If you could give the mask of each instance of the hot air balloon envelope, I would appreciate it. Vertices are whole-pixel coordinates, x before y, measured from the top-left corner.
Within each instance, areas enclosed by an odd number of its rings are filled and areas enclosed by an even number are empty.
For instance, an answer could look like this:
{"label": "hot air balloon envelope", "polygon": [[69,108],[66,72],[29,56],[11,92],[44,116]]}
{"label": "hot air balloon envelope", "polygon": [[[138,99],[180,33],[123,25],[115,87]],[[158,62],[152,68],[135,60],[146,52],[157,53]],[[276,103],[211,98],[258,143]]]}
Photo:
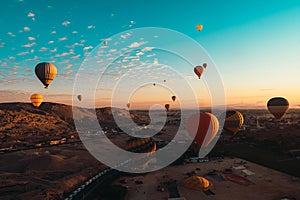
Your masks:
{"label": "hot air balloon envelope", "polygon": [[231,110],[226,112],[224,127],[223,128],[227,131],[231,133],[234,135],[239,131],[242,126],[244,122],[244,118],[242,114],[238,111],[235,111]]}
{"label": "hot air balloon envelope", "polygon": [[169,104],[165,104],[165,108],[168,112],[169,111],[170,105]]}
{"label": "hot air balloon envelope", "polygon": [[40,106],[43,101],[43,96],[40,94],[33,94],[30,98],[32,105],[37,108]]}
{"label": "hot air balloon envelope", "polygon": [[172,96],[171,98],[174,102],[176,100],[176,96]]}
{"label": "hot air balloon envelope", "polygon": [[57,69],[52,63],[46,62],[41,62],[43,63],[39,63],[35,68],[35,73],[39,80],[44,84],[45,88],[48,88],[49,84],[55,79],[57,73]]}
{"label": "hot air balloon envelope", "polygon": [[200,78],[203,73],[205,69],[203,66],[196,66],[194,69],[194,73],[198,76],[199,80]]}
{"label": "hot air balloon envelope", "polygon": [[199,32],[203,29],[203,25],[202,24],[198,24],[196,27],[196,28]]}
{"label": "hot air balloon envelope", "polygon": [[217,134],[218,132],[219,126],[219,122],[217,118],[212,114],[207,112],[201,112],[199,115],[199,113],[191,115],[186,122],[186,128],[190,135],[194,139],[197,144],[197,145],[206,147],[210,144]]}
{"label": "hot air balloon envelope", "polygon": [[267,103],[267,106],[270,113],[273,114],[277,121],[281,121],[280,120],[284,115],[287,111],[289,107],[289,103],[285,98],[281,97],[273,97],[275,98],[271,98]]}

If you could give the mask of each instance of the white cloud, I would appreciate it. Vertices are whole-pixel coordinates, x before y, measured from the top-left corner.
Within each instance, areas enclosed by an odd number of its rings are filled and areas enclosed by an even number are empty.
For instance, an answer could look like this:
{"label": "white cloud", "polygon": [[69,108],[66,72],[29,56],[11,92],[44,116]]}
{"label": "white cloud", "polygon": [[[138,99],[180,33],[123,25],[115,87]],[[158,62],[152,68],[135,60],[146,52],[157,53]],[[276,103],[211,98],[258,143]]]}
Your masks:
{"label": "white cloud", "polygon": [[24,47],[29,48],[37,44],[34,42],[32,43],[31,43],[23,45],[21,46]]}
{"label": "white cloud", "polygon": [[30,12],[29,12],[27,16],[30,17],[34,17],[36,15],[34,13]]}
{"label": "white cloud", "polygon": [[151,51],[155,48],[153,47],[146,47],[141,50],[144,52]]}
{"label": "white cloud", "polygon": [[90,29],[94,29],[96,27],[94,25],[90,25],[86,28]]}
{"label": "white cloud", "polygon": [[30,16],[32,20],[35,21],[35,14],[33,12],[29,12],[27,15],[29,18]]}
{"label": "white cloud", "polygon": [[26,31],[30,31],[30,28],[28,27],[24,27],[23,30]]}
{"label": "white cloud", "polygon": [[118,51],[116,49],[112,49],[108,51],[112,53]]}
{"label": "white cloud", "polygon": [[28,40],[32,41],[37,39],[35,38],[30,36],[29,38],[28,36]]}
{"label": "white cloud", "polygon": [[61,53],[63,54],[56,54],[55,57],[61,57],[68,56],[70,54],[66,52]]}
{"label": "white cloud", "polygon": [[39,52],[44,52],[48,50],[49,49],[45,47],[41,47],[39,50]]}
{"label": "white cloud", "polygon": [[6,33],[12,37],[15,37],[16,35],[11,32]]}
{"label": "white cloud", "polygon": [[93,48],[93,46],[86,46],[88,47],[84,47],[83,50],[86,51]]}
{"label": "white cloud", "polygon": [[126,33],[120,36],[122,39],[126,39],[128,37],[132,35],[130,33]]}
{"label": "white cloud", "polygon": [[21,56],[29,54],[29,52],[27,51],[25,52],[21,52],[16,55]]}
{"label": "white cloud", "polygon": [[72,59],[77,59],[82,55],[75,55],[77,56],[72,56]]}
{"label": "white cloud", "polygon": [[54,50],[50,50],[50,52],[55,53],[53,52],[57,52],[57,48],[52,49]]}
{"label": "white cloud", "polygon": [[55,30],[50,33],[51,34],[56,34],[56,31]]}
{"label": "white cloud", "polygon": [[145,53],[141,52],[139,52],[135,55],[140,56],[144,54]]}
{"label": "white cloud", "polygon": [[63,22],[62,23],[63,26],[67,26],[72,23],[69,21],[65,21]]}
{"label": "white cloud", "polygon": [[144,42],[134,42],[127,47],[131,48],[136,48],[146,43],[147,42],[142,41]]}
{"label": "white cloud", "polygon": [[65,68],[66,69],[70,69],[72,66],[72,64],[68,64]]}
{"label": "white cloud", "polygon": [[79,32],[76,31],[72,31],[72,34],[77,34]]}
{"label": "white cloud", "polygon": [[159,63],[157,58],[155,58],[153,63],[154,65],[158,65]]}
{"label": "white cloud", "polygon": [[62,37],[64,38],[59,38],[59,41],[63,41],[67,40],[67,37]]}
{"label": "white cloud", "polygon": [[47,43],[50,44],[54,43],[54,41],[52,40]]}

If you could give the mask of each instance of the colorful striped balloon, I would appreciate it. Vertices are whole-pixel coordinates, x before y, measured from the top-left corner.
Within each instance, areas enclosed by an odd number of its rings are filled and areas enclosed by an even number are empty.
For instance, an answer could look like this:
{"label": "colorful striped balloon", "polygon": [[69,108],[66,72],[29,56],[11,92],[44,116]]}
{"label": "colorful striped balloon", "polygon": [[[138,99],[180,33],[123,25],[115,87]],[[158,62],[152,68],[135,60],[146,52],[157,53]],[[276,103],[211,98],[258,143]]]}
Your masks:
{"label": "colorful striped balloon", "polygon": [[285,98],[281,97],[273,97],[275,98],[271,98],[267,103],[267,106],[270,113],[273,114],[277,121],[280,121],[281,119],[287,111],[289,107],[289,103]]}
{"label": "colorful striped balloon", "polygon": [[242,126],[244,122],[244,118],[242,114],[238,111],[230,110],[231,111],[227,111],[226,114],[225,120],[224,127],[225,130],[230,132],[234,135],[239,131]]}

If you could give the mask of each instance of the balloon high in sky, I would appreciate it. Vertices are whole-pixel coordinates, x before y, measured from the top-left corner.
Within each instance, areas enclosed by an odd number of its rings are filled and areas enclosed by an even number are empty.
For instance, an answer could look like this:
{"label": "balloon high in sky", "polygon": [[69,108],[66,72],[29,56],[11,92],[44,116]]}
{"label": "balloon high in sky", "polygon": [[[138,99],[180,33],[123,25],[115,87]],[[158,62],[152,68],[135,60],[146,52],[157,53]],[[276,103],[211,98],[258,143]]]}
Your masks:
{"label": "balloon high in sky", "polygon": [[42,62],[44,63],[39,63],[35,68],[35,73],[39,80],[44,84],[45,88],[48,88],[49,84],[53,83],[52,82],[55,78],[57,73],[57,69],[54,65],[54,64],[47,62]]}

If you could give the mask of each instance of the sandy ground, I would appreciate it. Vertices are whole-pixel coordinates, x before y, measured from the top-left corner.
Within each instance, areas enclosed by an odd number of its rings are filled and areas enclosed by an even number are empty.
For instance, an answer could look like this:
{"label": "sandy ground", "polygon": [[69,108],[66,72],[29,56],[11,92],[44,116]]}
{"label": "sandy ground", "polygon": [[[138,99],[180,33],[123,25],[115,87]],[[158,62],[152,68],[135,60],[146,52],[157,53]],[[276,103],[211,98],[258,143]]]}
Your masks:
{"label": "sandy ground", "polygon": [[[212,161],[205,163],[191,163],[180,166],[170,166],[161,170],[141,176],[131,177],[123,177],[115,181],[116,184],[120,184],[120,180],[125,180],[124,186],[128,186],[128,194],[126,199],[135,200],[148,199],[146,200],[168,199],[169,195],[167,188],[164,187],[165,191],[161,192],[157,191],[157,186],[161,185],[165,182],[171,180],[176,180],[178,184],[178,189],[181,196],[189,200],[209,199],[222,200],[238,200],[242,199],[271,200],[279,199],[284,196],[292,198],[300,199],[300,179],[250,162],[239,159],[234,159],[226,158],[221,161]],[[208,178],[214,185],[210,188],[216,195],[207,195],[201,191],[196,191],[185,188],[182,184],[182,180],[187,177],[186,173],[194,171],[197,175],[202,176],[213,170],[221,172],[225,169],[230,168],[232,169],[233,173],[244,177],[245,175],[241,170],[235,169],[232,166],[239,166],[241,161],[246,162],[245,167],[256,174],[248,176],[246,178],[255,184],[245,186],[229,181],[223,181],[219,182],[213,179]],[[139,179],[144,183],[139,185],[134,182]]]}
{"label": "sandy ground", "polygon": [[93,158],[81,144],[75,144],[71,145],[67,144],[61,146],[22,151],[0,155],[0,199],[61,199],[63,192],[70,191],[75,186],[82,183],[88,177],[105,168],[106,167]]}

